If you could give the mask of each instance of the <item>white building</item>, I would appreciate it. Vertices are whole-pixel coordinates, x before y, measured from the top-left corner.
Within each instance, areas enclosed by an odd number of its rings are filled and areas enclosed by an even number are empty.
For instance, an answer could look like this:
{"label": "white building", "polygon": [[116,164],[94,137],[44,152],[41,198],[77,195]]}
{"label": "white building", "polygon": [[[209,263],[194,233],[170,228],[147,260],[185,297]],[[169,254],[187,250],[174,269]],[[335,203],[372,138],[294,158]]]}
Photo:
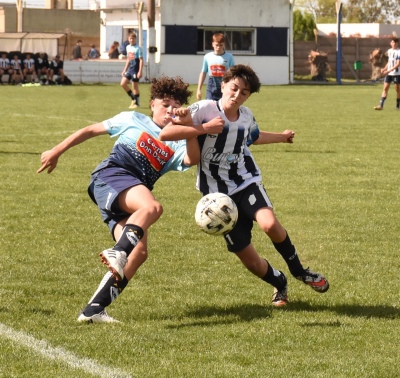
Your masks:
{"label": "white building", "polygon": [[[204,54],[212,50],[211,37],[214,32],[221,31],[226,34],[226,50],[234,55],[236,63],[250,64],[258,74],[263,84],[289,84],[293,74],[291,58],[292,54],[292,9],[291,0],[248,0],[244,1],[234,0],[152,0],[135,3],[131,0],[101,0],[93,3],[100,16],[101,41],[100,46],[102,58],[107,59],[107,52],[113,41],[122,42],[126,40],[129,30],[135,30],[138,35],[138,42],[144,50],[146,69],[144,76],[148,79],[162,75],[173,76],[181,76],[186,81],[192,84],[197,83]],[[75,82],[83,81],[91,75],[85,75],[84,71],[89,69],[90,62],[66,62],[66,70],[74,82],[74,72],[80,73],[80,79],[75,78]],[[107,64],[108,75],[103,76],[102,81],[113,80],[112,65]],[[118,80],[124,62],[114,62],[118,67]],[[154,29],[150,24],[154,19]],[[70,66],[80,64],[79,68]],[[102,65],[99,61],[96,66]]]}

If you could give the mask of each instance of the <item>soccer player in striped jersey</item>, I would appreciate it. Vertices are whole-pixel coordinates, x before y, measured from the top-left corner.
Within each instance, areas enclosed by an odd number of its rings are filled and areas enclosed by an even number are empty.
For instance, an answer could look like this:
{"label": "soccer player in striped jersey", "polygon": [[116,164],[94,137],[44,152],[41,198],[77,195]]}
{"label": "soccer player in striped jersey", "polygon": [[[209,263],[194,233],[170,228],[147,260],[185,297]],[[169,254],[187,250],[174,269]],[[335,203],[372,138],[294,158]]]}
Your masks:
{"label": "soccer player in striped jersey", "polygon": [[252,144],[256,145],[274,143],[293,143],[294,132],[289,130],[279,133],[260,131],[251,110],[243,105],[253,92],[259,92],[260,86],[259,78],[251,67],[239,64],[232,67],[225,73],[221,83],[222,97],[219,101],[207,100],[198,101],[189,107],[195,125],[220,117],[224,122],[223,131],[219,134],[208,134],[198,126],[179,126],[169,125],[160,132],[161,140],[174,140],[196,136],[200,146],[201,160],[197,167],[197,187],[203,195],[215,192],[221,192],[230,196],[238,206],[239,214],[236,226],[224,236],[228,250],[234,252],[248,270],[275,288],[271,303],[278,308],[288,303],[287,288],[287,280],[283,272],[274,269],[268,261],[260,256],[251,242],[251,232],[255,221],[270,238],[275,248],[285,260],[292,275],[318,292],[322,293],[328,291],[329,283],[323,275],[304,268],[285,228],[280,223],[273,212],[273,206],[263,185],[261,172],[249,148]]}
{"label": "soccer player in striped jersey", "polygon": [[10,61],[7,57],[7,53],[6,52],[2,52],[1,54],[0,63],[0,84],[3,84],[2,80],[2,76],[5,74],[9,76],[8,79],[8,83],[10,84],[13,71],[11,68]]}
{"label": "soccer player in striped jersey", "polygon": [[36,80],[36,77],[35,60],[32,58],[30,53],[27,53],[25,58],[23,61],[23,72],[25,79],[26,79],[28,75],[31,75],[31,81],[33,84]]}
{"label": "soccer player in striped jersey", "polygon": [[390,86],[392,82],[395,84],[396,95],[396,110],[400,110],[400,55],[399,40],[397,37],[393,37],[390,42],[391,48],[387,51],[388,61],[384,68],[380,71],[382,75],[386,75],[384,81],[384,85],[379,106],[374,107],[375,110],[383,110],[384,104],[387,97]]}

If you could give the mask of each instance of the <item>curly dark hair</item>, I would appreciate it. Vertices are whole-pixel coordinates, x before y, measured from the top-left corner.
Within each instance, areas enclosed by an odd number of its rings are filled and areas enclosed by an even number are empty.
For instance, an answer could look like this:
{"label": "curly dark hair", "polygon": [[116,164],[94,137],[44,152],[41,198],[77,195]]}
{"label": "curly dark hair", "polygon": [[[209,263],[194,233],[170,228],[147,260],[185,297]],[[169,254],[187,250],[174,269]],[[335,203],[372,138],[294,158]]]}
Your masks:
{"label": "curly dark hair", "polygon": [[257,75],[254,71],[250,66],[241,64],[236,65],[232,66],[227,70],[222,79],[223,82],[226,83],[235,78],[241,78],[249,85],[250,93],[259,92],[261,84]]}
{"label": "curly dark hair", "polygon": [[163,76],[157,79],[152,79],[151,83],[150,96],[150,100],[158,99],[162,99],[165,97],[169,97],[181,103],[181,105],[189,103],[189,99],[192,94],[192,91],[188,90],[189,84],[185,83],[181,77],[175,77],[175,78]]}

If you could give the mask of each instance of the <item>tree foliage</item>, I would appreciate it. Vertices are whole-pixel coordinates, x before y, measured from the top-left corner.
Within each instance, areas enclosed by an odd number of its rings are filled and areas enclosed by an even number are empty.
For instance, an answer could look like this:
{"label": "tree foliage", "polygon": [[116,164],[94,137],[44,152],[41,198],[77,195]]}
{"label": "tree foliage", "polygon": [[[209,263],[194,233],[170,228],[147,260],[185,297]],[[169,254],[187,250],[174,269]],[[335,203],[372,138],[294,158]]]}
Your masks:
{"label": "tree foliage", "polygon": [[[350,23],[390,23],[400,17],[400,0],[347,0],[342,2],[342,21]],[[297,0],[296,6],[300,7],[303,11],[311,13],[314,17],[316,23],[334,23],[337,21],[336,6],[337,0]]]}
{"label": "tree foliage", "polygon": [[300,41],[311,41],[315,39],[314,33],[314,29],[316,29],[316,24],[313,15],[309,13],[303,13],[299,10],[295,10],[293,14],[294,39]]}
{"label": "tree foliage", "polygon": [[395,19],[400,17],[400,4],[399,0],[382,0],[378,1],[374,0],[348,0],[348,3],[346,7],[346,22],[365,23],[391,23]]}
{"label": "tree foliage", "polygon": [[305,11],[311,13],[314,17],[316,23],[332,23],[336,22],[336,11],[335,0],[298,0],[295,4]]}

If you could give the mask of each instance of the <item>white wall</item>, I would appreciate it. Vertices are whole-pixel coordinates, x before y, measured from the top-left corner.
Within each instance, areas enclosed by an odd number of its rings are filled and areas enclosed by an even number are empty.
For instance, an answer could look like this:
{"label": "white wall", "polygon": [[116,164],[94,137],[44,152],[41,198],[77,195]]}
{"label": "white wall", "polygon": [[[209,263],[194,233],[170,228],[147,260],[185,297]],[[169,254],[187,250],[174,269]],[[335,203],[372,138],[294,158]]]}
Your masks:
{"label": "white wall", "polygon": [[[252,67],[259,77],[262,84],[267,85],[276,85],[289,84],[288,73],[289,57],[259,57],[235,56],[235,64],[248,64]],[[158,75],[175,76],[180,76],[186,81],[192,84],[197,84],[199,75],[202,64],[202,56],[172,55],[163,55],[162,60],[158,67]],[[205,85],[207,82],[206,78]]]}
{"label": "white wall", "polygon": [[163,24],[173,25],[174,24],[180,25],[227,26],[246,26],[261,27],[270,26],[289,27],[289,0],[247,0],[243,1],[235,0],[165,0],[161,0],[161,19]]}
{"label": "white wall", "polygon": [[[362,24],[359,23],[351,24],[342,23],[340,27],[342,37],[352,37],[357,36],[365,38],[368,37],[383,37],[392,36],[394,31],[398,35],[396,36],[400,37],[400,25],[396,24],[380,24],[376,23]],[[337,34],[337,24],[317,24],[318,34],[321,35]]]}
{"label": "white wall", "polygon": [[[71,79],[74,84],[118,84],[121,79],[121,73],[125,65],[125,61],[92,60],[94,61],[64,61],[64,68],[65,74]],[[277,85],[288,84],[288,57],[266,57],[262,58],[250,57],[236,57],[236,63],[243,64],[249,64],[259,76],[260,80],[263,85]],[[201,57],[197,56],[166,55],[160,64],[156,65],[156,76],[164,75],[173,77],[180,76],[187,82],[191,84],[197,84],[199,74],[201,67]],[[149,73],[146,66],[144,69],[144,75],[140,82],[144,82],[146,76],[149,77]],[[186,63],[177,65],[176,61],[184,62]]]}

